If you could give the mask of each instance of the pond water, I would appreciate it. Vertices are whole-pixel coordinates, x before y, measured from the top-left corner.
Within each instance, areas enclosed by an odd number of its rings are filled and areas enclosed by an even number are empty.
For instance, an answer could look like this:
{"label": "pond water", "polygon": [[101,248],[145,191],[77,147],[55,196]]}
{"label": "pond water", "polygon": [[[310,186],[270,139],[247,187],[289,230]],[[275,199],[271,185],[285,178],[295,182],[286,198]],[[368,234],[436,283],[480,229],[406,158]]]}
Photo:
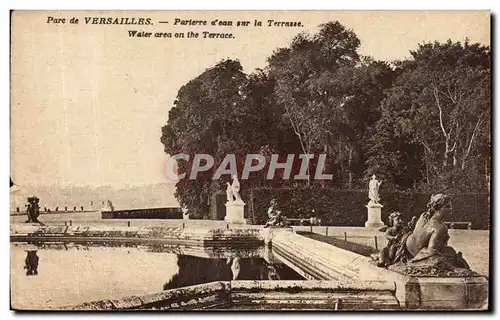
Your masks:
{"label": "pond water", "polygon": [[11,305],[14,309],[29,310],[37,310],[79,304],[84,302],[107,299],[118,299],[129,296],[150,294],[164,290],[220,280],[302,280],[302,277],[283,264],[271,264],[262,258],[262,248],[209,248],[157,246],[153,247],[143,246],[116,247],[87,244],[41,244],[11,243]]}

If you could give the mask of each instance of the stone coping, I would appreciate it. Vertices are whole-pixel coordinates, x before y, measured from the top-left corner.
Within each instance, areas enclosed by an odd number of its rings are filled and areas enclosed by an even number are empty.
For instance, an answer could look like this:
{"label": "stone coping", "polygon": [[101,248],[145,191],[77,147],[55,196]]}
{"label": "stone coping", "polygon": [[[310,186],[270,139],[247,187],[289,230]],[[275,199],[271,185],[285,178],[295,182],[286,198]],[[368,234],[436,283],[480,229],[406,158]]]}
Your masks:
{"label": "stone coping", "polygon": [[[332,296],[337,293],[336,299],[355,300],[365,304],[372,304],[375,299],[381,303],[380,308],[394,309],[400,307],[393,295],[395,288],[385,282],[361,282],[356,286],[347,288],[337,281],[298,281],[294,280],[286,281],[269,281],[238,280],[234,281],[219,281],[179,288],[141,296],[133,296],[115,300],[106,300],[87,302],[79,305],[54,308],[56,310],[78,310],[111,311],[142,309],[178,310],[209,309],[244,309],[267,305],[264,309],[281,310],[282,304],[288,306],[292,305],[299,309],[333,308]],[[271,307],[267,302],[267,297],[272,300]],[[273,296],[268,297],[266,291]]]}
{"label": "stone coping", "polygon": [[395,291],[396,289],[393,283],[385,281],[359,281],[353,284],[347,285],[341,282],[332,280],[288,280],[270,281],[236,280],[231,282],[230,280],[231,288],[241,290],[250,289],[271,290],[273,291],[282,289],[299,288],[303,290],[334,291]]}
{"label": "stone coping", "polygon": [[86,227],[78,226],[44,226],[22,225],[12,225],[10,231],[11,242],[30,241],[64,241],[68,242],[77,241],[107,242],[136,243],[172,243],[196,245],[218,245],[241,244],[263,244],[264,238],[263,233],[261,228],[239,228],[233,229],[204,227],[206,228],[158,227],[123,227],[101,226],[90,226]]}
{"label": "stone coping", "polygon": [[317,241],[297,234],[290,231],[280,230],[272,230],[271,243],[274,251],[285,260],[284,263],[288,265],[300,265],[312,271],[314,277],[326,280],[338,280],[347,283],[355,282],[359,277],[359,271],[360,261],[364,261],[364,257],[353,252],[342,249],[323,242]]}

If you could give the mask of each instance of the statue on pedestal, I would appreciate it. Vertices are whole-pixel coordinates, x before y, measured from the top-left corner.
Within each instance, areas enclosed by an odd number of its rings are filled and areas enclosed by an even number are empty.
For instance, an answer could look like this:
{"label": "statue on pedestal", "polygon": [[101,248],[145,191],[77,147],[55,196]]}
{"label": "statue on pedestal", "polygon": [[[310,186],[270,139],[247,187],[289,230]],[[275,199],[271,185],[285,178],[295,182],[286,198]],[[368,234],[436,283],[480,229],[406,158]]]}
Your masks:
{"label": "statue on pedestal", "polygon": [[226,190],[227,202],[231,203],[234,202],[243,202],[239,193],[240,189],[240,184],[237,176],[233,174],[232,178],[233,180],[231,185],[229,182],[226,182],[227,187]]}
{"label": "statue on pedestal", "polygon": [[377,180],[375,174],[373,174],[371,179],[369,183],[369,187],[368,196],[370,200],[366,206],[367,210],[367,220],[365,223],[365,227],[379,229],[385,226],[381,219],[382,215],[381,209],[382,211],[383,206],[380,202],[379,192],[379,188],[382,182]]}
{"label": "statue on pedestal", "polygon": [[39,223],[38,218],[40,214],[39,198],[35,196],[27,198],[28,204],[26,205],[27,211],[28,221],[27,219],[26,223]]}
{"label": "statue on pedestal", "polygon": [[226,208],[226,215],[224,220],[231,223],[245,224],[246,222],[244,215],[244,208],[245,204],[241,198],[239,193],[240,189],[240,184],[236,175],[233,175],[232,178],[233,180],[231,185],[228,181],[226,184],[227,185],[226,192],[227,197]]}
{"label": "statue on pedestal", "polygon": [[372,176],[372,178],[369,183],[369,194],[368,194],[370,201],[370,203],[373,203],[378,204],[380,200],[379,193],[379,188],[382,183],[382,181],[380,181],[376,180],[376,177],[374,173]]}
{"label": "statue on pedestal", "polygon": [[232,177],[233,179],[231,187],[232,191],[232,195],[234,196],[235,202],[243,202],[239,193],[240,189],[240,184],[237,175],[233,175]]}

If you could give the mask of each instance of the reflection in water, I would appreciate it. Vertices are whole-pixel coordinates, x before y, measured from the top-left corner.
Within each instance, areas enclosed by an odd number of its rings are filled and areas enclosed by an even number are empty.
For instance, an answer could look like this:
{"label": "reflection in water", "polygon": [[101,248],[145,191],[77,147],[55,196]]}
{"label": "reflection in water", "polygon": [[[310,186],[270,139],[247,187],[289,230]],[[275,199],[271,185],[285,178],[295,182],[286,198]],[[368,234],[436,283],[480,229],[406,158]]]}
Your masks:
{"label": "reflection in water", "polygon": [[268,280],[280,280],[280,276],[278,271],[276,267],[270,264],[268,265],[267,266],[267,270]]}
{"label": "reflection in water", "polygon": [[[41,244],[11,243],[11,303],[14,308],[27,310],[40,309],[78,304],[90,301],[109,299],[118,299],[130,296],[139,296],[170,289],[216,281],[245,280],[302,280],[302,277],[284,265],[278,264],[268,264],[259,253],[263,250],[228,248],[164,247],[160,250],[144,247],[107,247],[90,244]],[[40,259],[44,260],[42,264],[38,264]],[[219,258],[207,258],[214,255]]]}
{"label": "reflection in water", "polygon": [[[79,247],[68,245],[66,251],[62,245],[62,250],[54,249],[44,249],[34,245],[11,244],[11,304],[14,308],[31,310],[78,304],[90,301],[109,299],[118,299],[129,296],[138,296],[163,291],[163,284],[171,279],[178,272],[177,255],[168,253],[158,253],[130,248],[98,247],[88,247],[88,251]],[[35,276],[26,276],[27,270],[33,275],[35,268],[39,274]],[[36,269],[36,256],[41,260]],[[26,252],[30,250],[37,250],[36,254]],[[24,266],[31,269],[23,269]]]}
{"label": "reflection in water", "polygon": [[238,255],[234,257],[225,259],[209,259],[190,256],[184,256],[180,255],[178,260],[179,272],[169,281],[164,284],[163,289],[166,290],[216,281],[245,280],[303,280],[303,278],[293,270],[282,264],[270,264],[261,258],[243,258]]}
{"label": "reflection in water", "polygon": [[37,275],[38,275],[38,270],[39,258],[37,254],[37,250],[26,250],[27,254],[26,256],[24,269],[26,269],[26,276]]}
{"label": "reflection in water", "polygon": [[237,279],[239,275],[241,270],[240,261],[240,257],[235,257],[233,260],[231,267],[231,269],[233,276],[233,280],[235,280]]}
{"label": "reflection in water", "polygon": [[[255,245],[238,247],[230,246],[194,246],[174,244],[148,244],[112,242],[103,241],[96,242],[80,241],[82,242],[61,243],[29,242],[29,243],[36,246],[39,250],[43,249],[52,250],[90,250],[93,248],[131,248],[139,251],[143,251],[153,253],[170,253],[178,255],[187,255],[198,256],[204,258],[224,258],[229,254],[232,256],[237,256],[246,258],[253,257],[261,257],[263,253],[263,248]],[[17,244],[22,245],[22,243]]]}
{"label": "reflection in water", "polygon": [[236,256],[236,257],[227,259],[227,264],[231,266],[232,278],[232,280],[237,280],[238,277],[240,273],[241,269],[240,261],[240,257]]}

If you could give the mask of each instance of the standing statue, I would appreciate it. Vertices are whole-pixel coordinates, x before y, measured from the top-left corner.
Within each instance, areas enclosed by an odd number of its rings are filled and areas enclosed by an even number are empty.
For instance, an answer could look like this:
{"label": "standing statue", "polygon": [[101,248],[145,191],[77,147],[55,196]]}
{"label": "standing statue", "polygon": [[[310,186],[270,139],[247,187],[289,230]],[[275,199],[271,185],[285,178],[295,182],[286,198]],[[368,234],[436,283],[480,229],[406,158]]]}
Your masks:
{"label": "standing statue", "polygon": [[234,175],[232,176],[233,180],[231,187],[232,195],[233,197],[234,195],[234,202],[243,202],[239,193],[240,189],[240,184],[237,175]]}
{"label": "standing statue", "polygon": [[189,209],[186,207],[184,206],[181,208],[183,220],[189,220],[190,216],[189,213]]}
{"label": "standing statue", "polygon": [[246,205],[243,201],[239,193],[240,189],[240,184],[236,174],[232,176],[232,184],[227,183],[226,193],[227,197],[226,208],[226,214],[224,220],[229,223],[242,224],[246,224],[246,221],[244,213],[244,206]]}
{"label": "standing statue", "polygon": [[382,183],[382,181],[380,181],[376,180],[376,177],[374,173],[372,176],[372,178],[369,183],[369,195],[370,203],[378,204],[380,200],[379,193],[379,188]]}
{"label": "standing statue", "polygon": [[402,265],[404,273],[408,275],[417,275],[450,276],[457,275],[464,276],[473,273],[460,252],[456,252],[452,247],[448,246],[448,241],[450,237],[448,233],[448,229],[443,221],[447,215],[451,213],[451,200],[449,196],[442,194],[434,194],[431,198],[427,205],[427,211],[420,215],[413,229],[402,236],[397,245],[397,249],[389,264],[397,264],[400,266],[395,265],[395,270]]}
{"label": "standing statue", "polygon": [[101,211],[114,211],[114,207],[112,202],[111,200],[107,200],[102,202],[103,204],[103,209],[102,207]]}
{"label": "standing statue", "polygon": [[227,186],[226,191],[227,198],[227,202],[233,202],[234,200],[233,196],[232,185],[228,182],[226,182]]}

